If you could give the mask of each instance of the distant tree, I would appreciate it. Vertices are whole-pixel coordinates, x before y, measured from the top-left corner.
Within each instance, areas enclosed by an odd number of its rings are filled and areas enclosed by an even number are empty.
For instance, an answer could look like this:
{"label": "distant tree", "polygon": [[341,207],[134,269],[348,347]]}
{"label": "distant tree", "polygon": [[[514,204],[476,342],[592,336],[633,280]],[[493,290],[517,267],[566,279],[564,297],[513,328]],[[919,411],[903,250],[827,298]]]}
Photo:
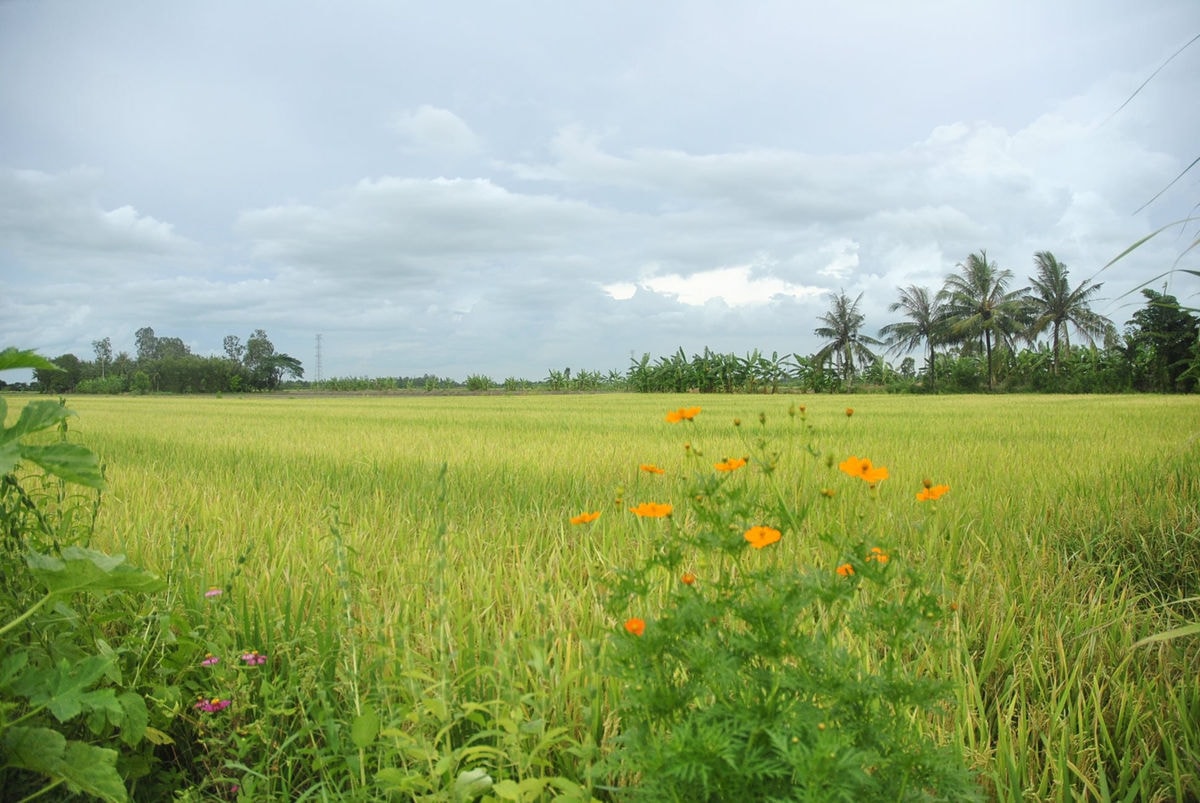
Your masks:
{"label": "distant tree", "polygon": [[42,393],[69,393],[74,389],[81,379],[83,374],[83,363],[75,354],[67,353],[54,358],[50,361],[58,368],[34,368],[34,376]]}
{"label": "distant tree", "polygon": [[273,344],[263,329],[256,329],[246,342],[243,364],[248,371],[251,388],[273,390],[278,387],[284,376],[303,378],[303,369],[300,361],[286,354],[276,352]]}
{"label": "distant tree", "polygon": [[156,348],[156,359],[180,359],[191,355],[190,349],[179,337],[161,337],[157,339]]}
{"label": "distant tree", "polygon": [[138,362],[145,362],[158,358],[158,353],[157,344],[158,340],[152,327],[144,327],[137,330],[135,334],[136,353]]}
{"label": "distant tree", "polygon": [[1102,341],[1116,331],[1113,323],[1107,318],[1092,311],[1089,306],[1091,298],[1100,291],[1102,284],[1093,284],[1087,279],[1072,290],[1068,281],[1069,272],[1066,265],[1059,262],[1048,250],[1035,253],[1036,276],[1032,277],[1028,301],[1033,319],[1029,332],[1031,337],[1051,329],[1052,373],[1058,376],[1061,358],[1070,352],[1069,330],[1073,326],[1090,346],[1098,340]]}
{"label": "distant tree", "polygon": [[230,361],[238,363],[242,362],[246,352],[246,346],[240,343],[240,338],[235,335],[228,335],[224,337],[223,345],[226,356]]}
{"label": "distant tree", "polygon": [[251,386],[258,388],[268,388],[273,371],[272,359],[276,353],[273,344],[263,329],[256,329],[247,340],[243,357],[243,363],[249,371]]}
{"label": "distant tree", "polygon": [[107,366],[113,361],[113,355],[111,342],[110,338],[106,337],[92,342],[96,360],[96,364],[99,369],[101,378],[105,377]]}
{"label": "distant tree", "polygon": [[947,322],[947,336],[956,342],[969,343],[978,340],[985,353],[989,391],[995,388],[995,368],[993,358],[993,347],[998,344],[1011,348],[1016,338],[1026,331],[1029,316],[1024,290],[1009,291],[1008,286],[1014,276],[1010,270],[999,268],[995,262],[989,262],[985,251],[969,254],[965,261],[957,266],[960,272],[947,277],[938,299],[944,308]]}
{"label": "distant tree", "polygon": [[1196,380],[1191,371],[1200,335],[1200,320],[1181,307],[1175,297],[1146,288],[1141,291],[1147,301],[1146,305],[1134,313],[1126,329],[1126,337],[1129,359],[1133,364],[1135,386],[1141,389],[1162,392],[1183,392],[1195,389]]}
{"label": "distant tree", "polygon": [[844,292],[831,295],[832,307],[817,319],[825,324],[816,328],[813,332],[827,341],[814,357],[818,363],[826,363],[831,357],[843,381],[851,381],[856,371],[855,358],[864,366],[877,358],[868,345],[882,345],[881,341],[860,333],[865,317],[858,311],[862,293],[852,303]]}
{"label": "distant tree", "polygon": [[929,390],[935,390],[936,381],[935,345],[942,335],[945,324],[941,301],[925,287],[911,285],[906,288],[898,288],[899,300],[889,305],[889,312],[902,311],[908,320],[889,324],[881,328],[880,332],[893,353],[912,351],[923,347],[927,348],[927,372]]}

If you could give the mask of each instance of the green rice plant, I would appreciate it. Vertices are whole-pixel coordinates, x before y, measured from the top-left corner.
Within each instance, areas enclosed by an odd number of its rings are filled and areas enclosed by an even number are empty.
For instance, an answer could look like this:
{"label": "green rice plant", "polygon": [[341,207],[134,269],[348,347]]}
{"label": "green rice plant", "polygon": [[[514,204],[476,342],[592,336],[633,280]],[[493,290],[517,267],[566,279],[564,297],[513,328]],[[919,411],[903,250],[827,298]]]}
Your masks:
{"label": "green rice plant", "polygon": [[[231,781],[254,783],[255,799],[387,799],[376,773],[393,768],[429,794],[451,800],[460,773],[485,772],[504,794],[518,794],[505,781],[569,795],[545,779],[566,779],[596,797],[611,779],[596,770],[616,748],[622,690],[600,671],[610,635],[622,625],[606,608],[612,576],[649,558],[655,530],[630,528],[628,507],[660,498],[698,464],[660,410],[695,403],[697,396],[627,394],[329,397],[78,397],[71,402],[82,415],[73,426],[105,463],[107,487],[91,546],[124,554],[168,579],[168,590],[128,620],[155,650],[123,658],[123,671],[150,680],[149,708],[175,743],[157,747],[158,773],[197,798],[228,796]],[[751,455],[755,469],[771,462],[756,446],[761,433],[778,456],[772,482],[814,535],[786,538],[748,555],[799,568],[841,564],[817,533],[862,534],[895,557],[886,582],[901,582],[910,568],[956,608],[940,624],[944,647],[921,654],[922,672],[950,681],[953,706],[919,725],[931,739],[960,748],[991,799],[1186,799],[1200,797],[1200,692],[1194,683],[1200,640],[1187,631],[1197,590],[1188,537],[1195,527],[1196,406],[1192,397],[841,397],[824,395],[759,399],[767,425],[709,426],[697,447],[711,463]],[[270,656],[264,674],[283,696],[237,721],[254,739],[233,752],[206,753],[193,739],[196,696],[223,692],[202,684],[199,664],[209,650],[229,661],[250,648]],[[836,467],[849,454],[869,455],[892,472],[872,496]],[[704,396],[706,420],[754,419],[745,396]],[[380,722],[373,740],[357,717],[349,675]],[[331,537],[329,511],[335,503],[347,561],[341,569]],[[953,490],[937,501],[914,501],[926,477]],[[587,526],[568,523],[582,509],[603,514]],[[215,606],[202,595],[212,584],[226,590]],[[342,580],[349,586],[354,625],[348,625]],[[786,415],[791,402],[808,404],[805,417]],[[884,590],[861,576],[861,595]],[[27,396],[9,395],[14,412],[29,403]],[[358,657],[353,670],[346,651],[352,638]]]}

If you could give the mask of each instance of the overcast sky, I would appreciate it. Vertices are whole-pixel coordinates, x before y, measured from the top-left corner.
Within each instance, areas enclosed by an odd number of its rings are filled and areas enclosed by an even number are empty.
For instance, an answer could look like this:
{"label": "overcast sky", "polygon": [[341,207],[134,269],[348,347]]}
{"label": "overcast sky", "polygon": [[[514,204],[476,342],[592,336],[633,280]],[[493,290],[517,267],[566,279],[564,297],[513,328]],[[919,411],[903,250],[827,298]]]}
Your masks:
{"label": "overcast sky", "polygon": [[[1195,228],[1163,234],[1097,277],[1100,268],[1140,236],[1192,212],[1200,194],[1200,169],[1191,171],[1146,210],[1136,212],[1200,154],[1200,42],[1187,48],[1122,109],[1122,104],[1172,54],[1200,32],[1197,0],[850,0],[839,3],[678,0],[521,2],[238,0],[0,0],[0,344],[93,359],[92,341],[105,337],[132,354],[138,327],[181,338],[198,354],[221,354],[223,336],[262,329],[316,379],[316,336],[322,335],[321,376],[546,377],[550,369],[627,370],[631,355],[702,351],[812,353],[822,345],[812,332],[832,293],[862,294],[869,335],[898,318],[886,310],[901,285],[937,287],[969,253],[982,250],[1026,285],[1036,251],[1049,250],[1070,267],[1072,279],[1105,281],[1100,310],[1122,327],[1143,299],[1128,291],[1170,269]],[[1174,277],[1169,291],[1200,305],[1197,281]]]}

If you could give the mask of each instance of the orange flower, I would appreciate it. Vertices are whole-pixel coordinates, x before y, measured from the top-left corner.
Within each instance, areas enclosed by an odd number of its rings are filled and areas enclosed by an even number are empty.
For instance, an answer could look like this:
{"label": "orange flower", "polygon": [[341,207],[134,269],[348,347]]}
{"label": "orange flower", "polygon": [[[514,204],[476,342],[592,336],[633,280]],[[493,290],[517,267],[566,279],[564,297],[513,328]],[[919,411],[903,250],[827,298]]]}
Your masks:
{"label": "orange flower", "polygon": [[664,474],[666,470],[653,464],[641,464],[639,467],[641,471],[652,474]]}
{"label": "orange flower", "polygon": [[594,512],[584,512],[570,519],[570,524],[577,525],[589,523],[597,519],[601,514],[599,510]]}
{"label": "orange flower", "polygon": [[928,486],[916,494],[917,501],[929,501],[936,500],[949,491],[949,485]]}
{"label": "orange flower", "polygon": [[761,549],[770,544],[780,540],[781,536],[780,531],[767,526],[757,525],[747,530],[744,534],[744,538],[756,549]]}
{"label": "orange flower", "polygon": [[693,585],[696,581],[696,576],[691,572],[685,572],[681,577],[681,582],[688,586]]}
{"label": "orange flower", "polygon": [[643,502],[636,507],[629,509],[636,515],[640,517],[660,518],[670,516],[673,510],[672,504],[662,503]]}
{"label": "orange flower", "polygon": [[888,478],[889,474],[886,467],[874,467],[869,459],[852,456],[839,464],[840,470],[852,476],[858,477],[872,484]]}
{"label": "orange flower", "polygon": [[865,560],[870,561],[874,560],[880,563],[887,563],[890,559],[889,555],[880,548],[878,547],[873,547]]}
{"label": "orange flower", "polygon": [[852,565],[848,563],[844,563],[836,568],[836,574],[843,576],[851,576],[855,573]]}
{"label": "orange flower", "polygon": [[685,420],[689,421],[693,420],[695,416],[701,412],[701,408],[697,406],[693,407],[681,408],[667,413],[665,420],[670,423],[677,423]]}
{"label": "orange flower", "polygon": [[854,410],[855,409],[849,407],[845,408],[845,414],[848,418],[852,416],[854,414]]}
{"label": "orange flower", "polygon": [[625,630],[636,636],[642,636],[645,630],[646,624],[644,620],[636,617],[628,618],[624,624]]}
{"label": "orange flower", "polygon": [[731,472],[747,465],[747,458],[728,458],[723,461],[714,465],[714,468],[718,471],[727,472]]}

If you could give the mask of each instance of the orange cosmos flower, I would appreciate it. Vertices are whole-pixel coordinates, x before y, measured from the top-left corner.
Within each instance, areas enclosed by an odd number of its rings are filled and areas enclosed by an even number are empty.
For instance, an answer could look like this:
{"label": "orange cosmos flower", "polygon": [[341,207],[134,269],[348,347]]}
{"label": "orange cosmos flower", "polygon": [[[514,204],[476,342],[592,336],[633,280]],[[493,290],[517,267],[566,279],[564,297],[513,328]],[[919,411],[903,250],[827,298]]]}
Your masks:
{"label": "orange cosmos flower", "polygon": [[636,617],[628,618],[624,624],[625,630],[634,635],[639,637],[642,636],[645,630],[646,624],[644,620]]}
{"label": "orange cosmos flower", "polygon": [[852,416],[854,414],[854,410],[855,409],[849,407],[845,408],[845,414],[848,418]]}
{"label": "orange cosmos flower", "polygon": [[848,577],[854,575],[854,570],[851,564],[845,563],[836,568],[836,573],[839,575]]}
{"label": "orange cosmos flower", "polygon": [[916,494],[917,501],[929,501],[936,500],[949,491],[949,485],[937,485],[935,486],[928,486]]}
{"label": "orange cosmos flower", "polygon": [[685,572],[681,577],[681,582],[688,586],[693,585],[696,581],[696,576],[691,572]]}
{"label": "orange cosmos flower", "polygon": [[840,470],[852,476],[858,477],[872,484],[888,478],[889,474],[886,467],[874,467],[869,459],[852,456],[839,464]]}
{"label": "orange cosmos flower", "polygon": [[584,512],[570,519],[570,524],[577,525],[589,523],[597,519],[601,514],[599,510],[594,512]]}
{"label": "orange cosmos flower", "polygon": [[677,423],[685,420],[689,421],[693,420],[695,416],[701,412],[701,408],[697,406],[695,407],[681,408],[677,410],[668,412],[666,415],[665,420],[670,423]]}
{"label": "orange cosmos flower", "polygon": [[760,525],[749,528],[744,534],[744,538],[756,549],[761,549],[770,544],[780,540],[781,536],[780,531],[770,527]]}
{"label": "orange cosmos flower", "polygon": [[743,458],[728,458],[723,461],[714,465],[714,468],[718,471],[727,472],[731,472],[747,465],[747,459]]}
{"label": "orange cosmos flower", "polygon": [[653,474],[664,474],[666,470],[653,464],[641,464],[639,467],[641,471]]}
{"label": "orange cosmos flower", "polygon": [[636,516],[655,518],[670,516],[673,510],[672,504],[662,503],[643,502],[636,507],[630,509]]}
{"label": "orange cosmos flower", "polygon": [[880,563],[887,563],[890,559],[889,555],[880,548],[878,547],[873,547],[865,560],[870,561],[874,560]]}

